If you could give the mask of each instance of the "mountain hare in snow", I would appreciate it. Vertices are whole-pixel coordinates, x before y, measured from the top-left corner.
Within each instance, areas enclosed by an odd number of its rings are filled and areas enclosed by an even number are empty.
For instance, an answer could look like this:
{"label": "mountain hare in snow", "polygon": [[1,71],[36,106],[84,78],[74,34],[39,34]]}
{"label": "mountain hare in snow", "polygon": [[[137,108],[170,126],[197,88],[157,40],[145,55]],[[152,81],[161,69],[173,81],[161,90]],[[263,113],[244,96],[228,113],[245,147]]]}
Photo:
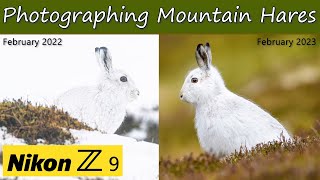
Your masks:
{"label": "mountain hare in snow", "polygon": [[199,141],[202,148],[208,153],[213,154],[218,157],[222,157],[230,154],[244,146],[249,149],[253,147],[257,144],[275,140],[279,140],[280,136],[286,139],[290,139],[288,132],[276,119],[253,103],[233,93],[227,89],[219,72],[215,67],[211,65],[212,59],[211,49],[209,43],[205,45],[201,44],[197,46],[195,54],[197,63],[199,67],[191,71],[187,76],[181,90],[180,96],[181,100],[191,103],[196,108],[195,121],[195,125]]}
{"label": "mountain hare in snow", "polygon": [[126,114],[126,107],[128,103],[136,99],[139,95],[139,91],[135,86],[133,80],[125,73],[112,67],[112,59],[109,50],[104,47],[99,48],[95,48],[95,54],[102,71],[102,77],[101,81],[97,86],[91,87],[81,87],[69,90],[59,97],[56,103],[57,106],[62,108],[68,112],[71,116],[76,118],[93,128],[96,128],[101,131],[107,133],[114,133],[122,123]]}

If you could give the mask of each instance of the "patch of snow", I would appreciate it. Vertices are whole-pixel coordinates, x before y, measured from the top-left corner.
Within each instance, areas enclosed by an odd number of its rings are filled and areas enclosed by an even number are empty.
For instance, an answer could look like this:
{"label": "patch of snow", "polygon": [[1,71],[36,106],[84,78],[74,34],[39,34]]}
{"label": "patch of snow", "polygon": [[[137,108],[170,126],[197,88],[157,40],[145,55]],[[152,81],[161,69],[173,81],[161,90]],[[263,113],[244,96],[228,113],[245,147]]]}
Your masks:
{"label": "patch of snow", "polygon": [[46,143],[45,142],[45,140],[43,139],[37,139],[37,143],[38,145]]}
{"label": "patch of snow", "polygon": [[98,131],[94,131],[80,130],[70,129],[70,131],[73,137],[76,139],[75,144],[80,144],[97,145],[102,144],[115,145],[122,144],[135,143],[136,141],[135,139],[121,136],[114,134],[104,134]]}
{"label": "patch of snow", "polygon": [[24,140],[19,138],[17,138],[8,133],[7,132],[7,128],[5,127],[0,127],[0,154],[2,151],[2,145],[24,145],[26,144]]}
{"label": "patch of snow", "polygon": [[125,135],[129,137],[131,137],[137,139],[144,139],[148,136],[147,135],[144,129],[143,130],[139,130],[135,129],[130,132],[126,134]]}
{"label": "patch of snow", "polygon": [[139,142],[132,138],[126,137],[121,136],[113,134],[104,134],[98,131],[74,130],[69,130],[76,139],[76,144],[88,145],[102,145],[100,144],[109,145],[123,145],[123,157],[124,161],[123,172],[124,176],[118,179],[128,180],[126,179],[149,180],[158,179],[159,173],[158,165],[159,161],[159,145],[142,141]]}
{"label": "patch of snow", "polygon": [[40,177],[42,176],[36,177],[27,177],[29,176],[21,177],[7,177],[3,178],[2,173],[3,173],[2,170],[3,168],[1,164],[0,165],[0,179],[7,180],[79,180],[79,178],[77,177]]}
{"label": "patch of snow", "polygon": [[[109,177],[105,177],[102,179],[108,179],[131,180],[155,180],[159,178],[159,171],[158,167],[159,159],[159,145],[142,141],[137,141],[133,138],[125,137],[113,134],[104,134],[98,131],[76,130],[71,129],[70,131],[76,140],[75,144],[88,145],[123,145],[123,172],[124,176],[115,178]],[[69,180],[80,179],[76,177],[19,177],[18,180],[22,180],[55,179],[64,179]],[[0,164],[0,179],[2,176],[2,167]],[[6,136],[11,136],[5,133],[1,133]],[[18,143],[14,138],[10,138],[15,142]]]}

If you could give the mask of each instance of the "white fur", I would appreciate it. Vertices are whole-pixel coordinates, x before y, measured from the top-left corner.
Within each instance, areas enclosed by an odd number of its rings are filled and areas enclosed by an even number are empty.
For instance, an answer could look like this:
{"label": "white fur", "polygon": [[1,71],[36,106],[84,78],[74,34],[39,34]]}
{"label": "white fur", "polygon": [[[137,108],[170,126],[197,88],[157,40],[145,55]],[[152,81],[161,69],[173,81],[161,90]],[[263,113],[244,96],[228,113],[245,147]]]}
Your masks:
{"label": "white fur", "polygon": [[[111,56],[107,48],[96,48],[96,55],[102,71],[101,73],[102,77],[99,84],[93,87],[81,87],[72,89],[66,92],[59,97],[56,102],[57,107],[61,107],[69,113],[73,117],[78,119],[91,127],[106,133],[114,133],[119,128],[125,117],[127,104],[137,98],[139,92],[135,86],[132,79],[125,73],[119,70],[113,69],[112,65]],[[127,76],[128,82],[121,82],[119,78],[123,76]]]}
{"label": "white fur", "polygon": [[[233,93],[227,89],[221,76],[217,69],[211,65],[211,52],[209,44],[206,44],[206,48],[202,48],[203,45],[198,45],[196,52],[196,57],[199,67],[190,72],[186,78],[183,86],[181,90],[181,99],[194,105],[196,110],[195,121],[195,126],[200,144],[205,151],[218,157],[229,155],[237,150],[238,152],[241,146],[250,149],[259,143],[265,143],[269,141],[278,140],[282,136],[290,140],[290,136],[286,130],[275,118],[253,103]],[[190,82],[192,78],[198,78],[198,82],[194,83]]]}

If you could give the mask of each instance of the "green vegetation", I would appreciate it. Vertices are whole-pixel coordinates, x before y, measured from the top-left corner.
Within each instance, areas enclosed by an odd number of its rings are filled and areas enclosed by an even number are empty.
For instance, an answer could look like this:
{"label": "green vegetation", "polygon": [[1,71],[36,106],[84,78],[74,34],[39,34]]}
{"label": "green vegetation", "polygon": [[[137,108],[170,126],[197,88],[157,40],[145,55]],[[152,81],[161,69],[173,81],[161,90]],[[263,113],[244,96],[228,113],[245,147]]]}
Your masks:
{"label": "green vegetation", "polygon": [[74,139],[68,129],[81,129],[92,130],[91,128],[71,117],[65,112],[54,107],[56,106],[46,107],[39,105],[32,105],[31,102],[19,99],[19,100],[8,101],[6,100],[0,103],[0,127],[7,127],[7,132],[18,138],[24,139],[27,144],[37,144],[37,139],[42,139],[44,144],[65,144],[66,141],[74,142]]}
{"label": "green vegetation", "polygon": [[320,147],[320,137],[318,133],[320,130],[320,122],[318,121],[312,132],[308,132],[308,136],[301,138],[296,137],[293,141],[287,141],[283,140],[279,142],[270,142],[267,144],[259,144],[250,151],[243,148],[240,152],[236,152],[229,156],[221,160],[217,159],[213,156],[207,154],[193,155],[186,156],[181,159],[174,160],[168,159],[162,159],[160,162],[160,178],[163,179],[214,179],[320,179],[320,152],[318,151]]}

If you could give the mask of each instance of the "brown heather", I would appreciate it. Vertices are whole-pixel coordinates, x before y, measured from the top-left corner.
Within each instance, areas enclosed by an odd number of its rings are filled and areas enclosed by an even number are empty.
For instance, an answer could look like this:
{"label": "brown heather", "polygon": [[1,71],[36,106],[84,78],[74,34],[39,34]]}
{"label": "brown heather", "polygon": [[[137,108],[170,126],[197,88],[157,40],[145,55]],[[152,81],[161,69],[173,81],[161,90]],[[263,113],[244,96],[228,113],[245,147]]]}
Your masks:
{"label": "brown heather", "polygon": [[[188,179],[192,180],[213,179],[320,179],[320,122],[317,120],[315,125],[311,130],[300,133],[301,137],[295,137],[293,141],[287,141],[273,142],[258,145],[250,151],[243,148],[240,152],[236,152],[226,158],[220,160],[211,155],[205,154],[195,155],[191,154],[181,159],[160,158],[160,179]],[[22,138],[29,144],[37,144],[36,139],[44,139],[46,144],[63,144],[67,140],[74,143],[74,139],[68,130],[71,129],[83,129],[92,130],[92,129],[73,118],[63,111],[58,109],[54,106],[48,107],[37,105],[33,105],[28,101],[24,101],[20,100],[4,101],[0,103],[0,127],[5,126],[8,132],[18,138]]]}
{"label": "brown heather", "polygon": [[195,179],[200,180],[205,179],[320,179],[320,137],[318,132],[320,132],[320,123],[318,120],[313,129],[303,137],[296,137],[291,141],[286,141],[283,139],[279,142],[270,142],[266,144],[259,144],[251,150],[247,150],[243,147],[240,152],[236,152],[231,155],[230,156],[220,160],[208,154],[201,154],[196,156],[192,154],[181,159],[173,160],[169,158],[161,158],[160,163],[160,179],[166,180],[169,179]]}
{"label": "brown heather", "polygon": [[45,141],[44,144],[63,144],[67,141],[74,142],[74,139],[68,129],[84,129],[91,130],[91,128],[87,126],[75,119],[70,117],[67,113],[62,110],[57,109],[54,105],[50,107],[38,105],[32,105],[31,102],[18,99],[19,100],[8,101],[6,100],[0,103],[0,127],[7,127],[7,132],[18,138],[24,139],[27,144],[37,144],[37,139],[42,139]]}

